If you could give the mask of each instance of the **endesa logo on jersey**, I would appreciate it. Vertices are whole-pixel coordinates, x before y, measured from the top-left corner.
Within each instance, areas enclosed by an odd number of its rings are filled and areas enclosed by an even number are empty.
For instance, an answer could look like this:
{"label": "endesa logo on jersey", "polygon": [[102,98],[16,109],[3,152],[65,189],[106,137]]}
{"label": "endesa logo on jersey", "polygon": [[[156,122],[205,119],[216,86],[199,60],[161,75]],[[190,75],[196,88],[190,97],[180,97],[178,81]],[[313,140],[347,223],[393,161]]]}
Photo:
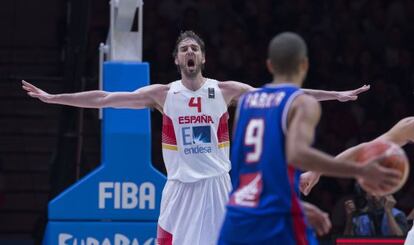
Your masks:
{"label": "endesa logo on jersey", "polygon": [[211,153],[212,149],[211,150],[211,146],[205,145],[211,143],[211,127],[209,126],[194,126],[192,127],[184,127],[181,129],[182,133],[183,142],[184,148],[184,154],[188,155],[188,154]]}

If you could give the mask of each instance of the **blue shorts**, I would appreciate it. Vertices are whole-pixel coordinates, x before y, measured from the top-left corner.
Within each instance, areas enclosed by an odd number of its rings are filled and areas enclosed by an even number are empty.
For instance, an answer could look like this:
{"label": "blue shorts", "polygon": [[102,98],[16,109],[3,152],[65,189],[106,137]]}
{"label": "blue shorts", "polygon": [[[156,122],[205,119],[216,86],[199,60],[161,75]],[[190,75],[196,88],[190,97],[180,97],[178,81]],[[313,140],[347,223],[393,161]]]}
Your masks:
{"label": "blue shorts", "polygon": [[308,229],[308,230],[306,235],[307,241],[306,243],[300,242],[298,243],[295,238],[295,234],[294,234],[290,232],[284,232],[273,237],[258,241],[245,243],[232,242],[228,242],[224,241],[220,238],[218,242],[218,245],[256,245],[254,244],[261,245],[273,245],[277,244],[282,245],[318,245],[318,242],[312,230]]}
{"label": "blue shorts", "polygon": [[[224,221],[220,236],[218,243],[220,245],[252,245],[256,244],[265,245],[269,244],[270,245],[317,245],[318,243],[314,231],[308,227],[302,217],[296,216],[279,216],[278,218],[269,222],[269,219],[263,220],[257,219],[252,221],[249,225],[240,221],[237,222],[228,217]],[[295,231],[295,226],[298,222],[302,224],[299,229]],[[262,226],[265,222],[268,225]]]}

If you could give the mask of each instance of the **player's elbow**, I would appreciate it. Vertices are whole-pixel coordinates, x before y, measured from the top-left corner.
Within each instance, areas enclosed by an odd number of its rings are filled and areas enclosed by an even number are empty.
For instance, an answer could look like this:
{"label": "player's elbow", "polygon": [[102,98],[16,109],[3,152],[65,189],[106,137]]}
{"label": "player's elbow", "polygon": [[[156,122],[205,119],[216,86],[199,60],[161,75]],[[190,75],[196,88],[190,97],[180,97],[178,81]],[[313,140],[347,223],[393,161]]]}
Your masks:
{"label": "player's elbow", "polygon": [[287,162],[291,165],[295,166],[296,167],[300,167],[301,163],[306,160],[307,156],[308,156],[309,146],[308,146],[304,144],[294,144],[296,145],[291,145],[287,150]]}
{"label": "player's elbow", "polygon": [[92,106],[96,108],[101,108],[110,107],[111,103],[112,103],[111,100],[112,100],[110,94],[110,93],[104,91],[101,91],[97,92],[93,99],[91,101],[93,105]]}

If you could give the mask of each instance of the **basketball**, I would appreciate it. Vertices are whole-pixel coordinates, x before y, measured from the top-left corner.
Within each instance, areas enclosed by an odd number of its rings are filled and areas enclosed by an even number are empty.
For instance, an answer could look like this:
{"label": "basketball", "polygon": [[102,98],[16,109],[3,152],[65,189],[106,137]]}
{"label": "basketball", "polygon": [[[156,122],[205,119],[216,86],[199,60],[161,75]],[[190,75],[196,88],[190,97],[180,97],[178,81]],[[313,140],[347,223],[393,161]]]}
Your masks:
{"label": "basketball", "polygon": [[[402,177],[399,183],[394,187],[389,190],[385,191],[381,193],[375,193],[382,196],[392,194],[396,192],[404,185],[408,178],[409,170],[409,162],[407,157],[404,151],[401,147],[394,143],[386,141],[375,141],[369,143],[362,147],[362,149],[357,153],[356,161],[362,163],[366,163],[374,158],[381,156],[385,156],[378,161],[382,166],[395,169],[401,172]],[[363,183],[360,183],[362,187],[364,187]]]}

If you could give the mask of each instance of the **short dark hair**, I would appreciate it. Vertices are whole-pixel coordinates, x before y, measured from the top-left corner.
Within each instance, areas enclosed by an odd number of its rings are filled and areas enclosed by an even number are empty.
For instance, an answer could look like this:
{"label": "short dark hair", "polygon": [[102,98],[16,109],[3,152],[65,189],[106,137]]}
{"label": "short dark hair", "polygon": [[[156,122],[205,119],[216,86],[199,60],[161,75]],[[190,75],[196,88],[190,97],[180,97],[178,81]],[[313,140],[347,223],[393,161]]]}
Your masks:
{"label": "short dark hair", "polygon": [[205,45],[203,40],[194,32],[190,30],[186,30],[188,31],[181,32],[177,39],[174,49],[172,54],[174,59],[177,55],[178,51],[178,45],[185,39],[191,39],[195,40],[200,47],[201,50],[204,55],[205,53]]}
{"label": "short dark hair", "polygon": [[283,32],[283,33],[276,35],[271,41],[268,48],[268,57],[270,60],[275,73],[285,75],[292,75],[298,72],[299,67],[300,63],[303,59],[307,57],[307,49],[306,44],[302,37],[295,33],[291,32]]}

